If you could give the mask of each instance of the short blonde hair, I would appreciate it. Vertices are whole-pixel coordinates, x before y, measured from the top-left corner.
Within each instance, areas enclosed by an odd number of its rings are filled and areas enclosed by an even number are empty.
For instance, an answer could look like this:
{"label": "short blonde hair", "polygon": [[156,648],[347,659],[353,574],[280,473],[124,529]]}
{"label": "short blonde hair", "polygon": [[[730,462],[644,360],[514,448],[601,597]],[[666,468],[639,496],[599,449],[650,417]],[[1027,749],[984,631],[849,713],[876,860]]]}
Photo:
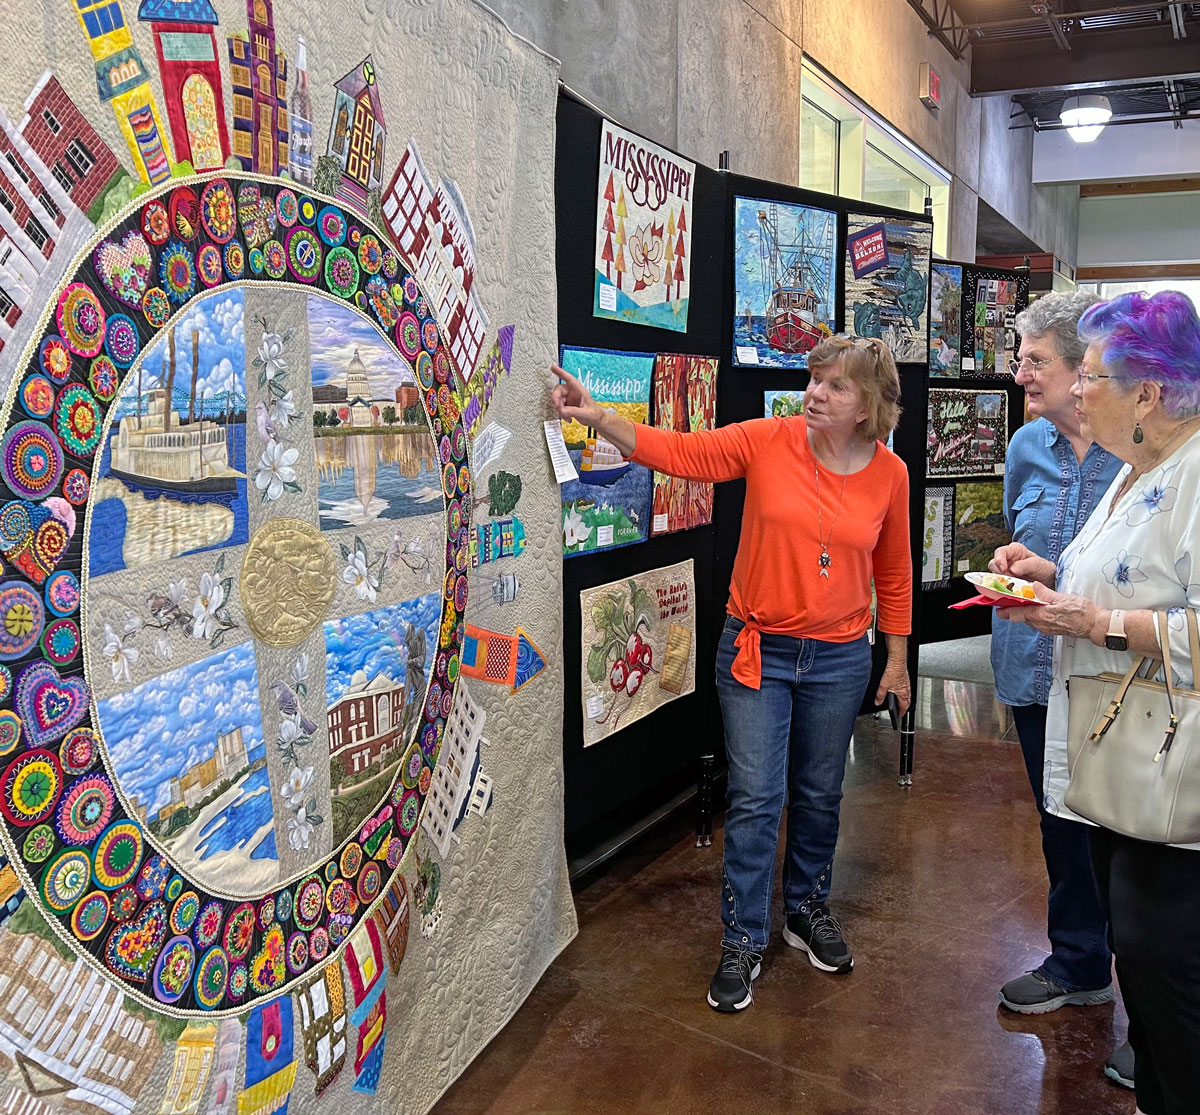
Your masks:
{"label": "short blonde hair", "polygon": [[849,379],[863,391],[869,416],[858,427],[865,440],[886,440],[898,424],[902,411],[900,404],[900,379],[893,357],[887,345],[877,338],[854,338],[839,334],[823,339],[809,354],[809,368],[826,367],[840,361]]}

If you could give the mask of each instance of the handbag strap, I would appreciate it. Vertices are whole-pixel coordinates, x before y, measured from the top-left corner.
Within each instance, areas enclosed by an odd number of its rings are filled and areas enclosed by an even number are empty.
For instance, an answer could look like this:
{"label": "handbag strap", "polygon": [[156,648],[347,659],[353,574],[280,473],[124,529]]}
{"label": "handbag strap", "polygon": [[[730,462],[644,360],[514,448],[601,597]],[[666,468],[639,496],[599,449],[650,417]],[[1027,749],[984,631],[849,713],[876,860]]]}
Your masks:
{"label": "handbag strap", "polygon": [[[1158,637],[1162,656],[1165,685],[1170,715],[1163,744],[1155,756],[1154,761],[1158,762],[1165,753],[1169,752],[1178,724],[1178,718],[1175,710],[1174,693],[1174,685],[1172,676],[1168,614],[1164,611],[1156,611],[1154,615],[1158,632]],[[1193,653],[1193,663],[1197,659]]]}
{"label": "handbag strap", "polygon": [[1130,686],[1141,670],[1148,665],[1151,667],[1147,676],[1152,676],[1155,671],[1155,664],[1160,661],[1151,655],[1141,655],[1135,659],[1121,680],[1114,695],[1106,709],[1088,737],[1090,741],[1097,741],[1103,736],[1115,721],[1122,709],[1124,700]]}
{"label": "handbag strap", "polygon": [[1189,641],[1190,652],[1192,661],[1192,689],[1200,689],[1200,632],[1198,628],[1196,613],[1193,608],[1185,608]]}

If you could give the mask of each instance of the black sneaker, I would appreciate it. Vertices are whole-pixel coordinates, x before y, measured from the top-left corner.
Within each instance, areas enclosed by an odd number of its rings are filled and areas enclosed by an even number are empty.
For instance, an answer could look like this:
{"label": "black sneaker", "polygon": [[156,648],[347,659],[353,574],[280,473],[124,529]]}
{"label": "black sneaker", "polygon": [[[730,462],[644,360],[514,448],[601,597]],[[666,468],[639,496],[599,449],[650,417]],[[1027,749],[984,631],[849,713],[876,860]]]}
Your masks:
{"label": "black sneaker", "polygon": [[730,1013],[743,1010],[751,1004],[753,999],[752,982],[760,974],[762,954],[756,951],[744,950],[729,941],[722,941],[722,952],[719,966],[712,980],[707,997],[707,1003],[717,1011]]}
{"label": "black sneaker", "polygon": [[1105,1076],[1122,1086],[1131,1089],[1135,1088],[1135,1056],[1131,1044],[1127,1041],[1120,1046],[1116,1048],[1105,1064],[1104,1072]]}
{"label": "black sneaker", "polygon": [[1040,1014],[1055,1011],[1066,1005],[1096,1005],[1113,1001],[1115,995],[1111,982],[1103,988],[1073,991],[1064,988],[1040,970],[1034,970],[1007,982],[1001,989],[999,999],[1001,1005],[1012,1011],[1023,1014]]}
{"label": "black sneaker", "polygon": [[853,958],[843,936],[843,931],[839,921],[822,905],[814,908],[808,913],[796,913],[787,916],[782,935],[787,944],[805,951],[811,964],[822,971],[845,974],[853,969]]}

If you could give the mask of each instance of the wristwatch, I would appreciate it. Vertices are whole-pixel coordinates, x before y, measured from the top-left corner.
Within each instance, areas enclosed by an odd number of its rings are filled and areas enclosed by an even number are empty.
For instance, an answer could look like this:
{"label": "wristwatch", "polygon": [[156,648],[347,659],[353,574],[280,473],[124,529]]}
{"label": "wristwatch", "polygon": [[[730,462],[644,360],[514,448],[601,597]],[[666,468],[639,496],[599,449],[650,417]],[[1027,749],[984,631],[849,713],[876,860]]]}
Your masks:
{"label": "wristwatch", "polygon": [[1109,624],[1104,643],[1106,649],[1116,651],[1126,651],[1128,646],[1124,625],[1124,611],[1115,609],[1111,611]]}

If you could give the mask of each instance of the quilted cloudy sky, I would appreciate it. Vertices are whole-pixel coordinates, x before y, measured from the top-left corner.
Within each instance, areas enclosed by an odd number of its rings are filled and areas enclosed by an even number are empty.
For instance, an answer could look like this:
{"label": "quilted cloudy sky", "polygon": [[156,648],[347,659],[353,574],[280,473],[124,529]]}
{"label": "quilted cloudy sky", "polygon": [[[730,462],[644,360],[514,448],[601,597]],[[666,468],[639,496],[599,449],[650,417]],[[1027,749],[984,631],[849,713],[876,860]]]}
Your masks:
{"label": "quilted cloudy sky", "polygon": [[98,704],[103,737],[125,793],[138,796],[151,815],[169,801],[169,781],[194,764],[208,758],[215,750],[217,735],[241,727],[248,752],[262,745],[263,735],[258,702],[258,683],[253,645],[246,643],[166,674]]}
{"label": "quilted cloudy sky", "polygon": [[369,680],[382,671],[398,684],[403,682],[406,670],[405,630],[409,622],[425,629],[427,657],[425,672],[428,678],[430,658],[436,646],[439,620],[440,596],[436,593],[430,593],[411,601],[325,624],[326,658],[326,687],[328,704],[334,704],[346,692],[356,671],[363,670]]}
{"label": "quilted cloudy sky", "polygon": [[[219,293],[193,303],[174,326],[176,337],[176,371],[174,397],[177,409],[190,390],[192,363],[192,331],[198,331],[200,347],[199,376],[197,382],[197,400],[210,399],[222,406],[226,392],[231,392],[239,402],[245,399],[244,301],[242,290]],[[148,348],[142,361],[142,388],[144,392],[166,384],[168,346],[165,334]],[[135,413],[137,408],[137,374],[128,377],[117,406],[119,418]]]}
{"label": "quilted cloudy sky", "polygon": [[366,369],[376,398],[395,398],[395,388],[403,384],[416,384],[415,376],[403,360],[382,338],[378,331],[360,316],[345,306],[311,294],[308,299],[308,316],[313,384],[344,383],[345,371],[357,348]]}

